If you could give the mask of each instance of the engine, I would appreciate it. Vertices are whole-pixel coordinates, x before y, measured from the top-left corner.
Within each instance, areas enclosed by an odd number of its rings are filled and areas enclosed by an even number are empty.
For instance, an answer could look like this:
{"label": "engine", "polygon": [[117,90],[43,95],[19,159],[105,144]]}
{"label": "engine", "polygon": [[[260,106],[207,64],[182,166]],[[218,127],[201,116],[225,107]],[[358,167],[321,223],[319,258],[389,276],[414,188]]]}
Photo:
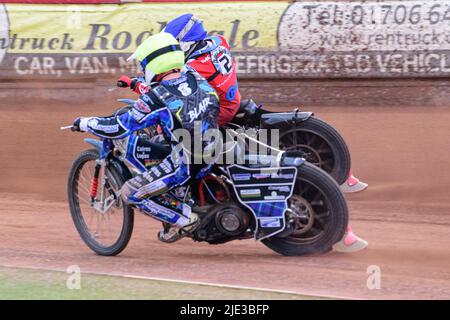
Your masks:
{"label": "engine", "polygon": [[219,231],[227,235],[231,236],[235,236],[243,233],[247,228],[249,224],[250,218],[249,214],[236,206],[225,206],[216,213],[215,220],[215,224]]}
{"label": "engine", "polygon": [[219,204],[221,205],[216,205],[209,209],[205,217],[202,218],[202,223],[195,233],[195,240],[200,241],[206,241],[212,244],[217,244],[240,238],[247,238],[253,234],[246,231],[251,225],[252,220],[250,214],[235,204]]}

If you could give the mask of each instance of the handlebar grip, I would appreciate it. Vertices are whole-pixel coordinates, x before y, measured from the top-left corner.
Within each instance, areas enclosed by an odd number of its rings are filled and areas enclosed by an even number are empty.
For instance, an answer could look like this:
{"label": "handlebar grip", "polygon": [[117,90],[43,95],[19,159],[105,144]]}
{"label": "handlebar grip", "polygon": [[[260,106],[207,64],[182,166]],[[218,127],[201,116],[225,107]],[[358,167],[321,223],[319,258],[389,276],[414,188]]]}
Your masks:
{"label": "handlebar grip", "polygon": [[125,81],[119,80],[117,82],[117,87],[126,88],[128,87],[128,85]]}

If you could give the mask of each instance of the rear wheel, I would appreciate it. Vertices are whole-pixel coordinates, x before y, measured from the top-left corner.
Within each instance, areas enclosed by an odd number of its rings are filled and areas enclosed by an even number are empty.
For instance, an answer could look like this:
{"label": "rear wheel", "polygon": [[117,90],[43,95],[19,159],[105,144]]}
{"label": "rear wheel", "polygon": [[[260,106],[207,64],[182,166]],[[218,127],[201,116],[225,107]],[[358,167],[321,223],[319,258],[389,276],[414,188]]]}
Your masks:
{"label": "rear wheel", "polygon": [[322,169],[332,176],[340,186],[347,180],[350,169],[351,160],[349,151],[344,139],[334,128],[325,122],[315,117],[310,118],[298,124],[295,128],[285,131],[280,131],[280,148],[286,151],[288,155],[304,157],[309,162]]}
{"label": "rear wheel", "polygon": [[[98,190],[96,199],[92,203],[90,193],[96,162],[99,156],[97,150],[88,150],[81,153],[74,161],[69,175],[68,184],[68,196],[70,209],[73,221],[79,234],[88,247],[96,253],[100,255],[111,256],[119,254],[127,245],[130,239],[132,233],[134,221],[134,214],[132,209],[127,205],[123,204],[122,200],[116,195],[125,181],[113,165],[109,165],[100,171]],[[102,206],[101,201],[111,204],[109,206]],[[102,183],[106,178],[106,186]]]}
{"label": "rear wheel", "polygon": [[286,214],[286,220],[291,226],[293,230],[289,236],[285,237],[279,237],[275,236],[261,241],[267,246],[278,253],[289,256],[319,253],[327,251],[344,236],[348,220],[348,208],[344,197],[335,181],[326,173],[322,170],[308,163],[305,163],[298,168],[298,175],[293,196],[288,201],[288,210]]}

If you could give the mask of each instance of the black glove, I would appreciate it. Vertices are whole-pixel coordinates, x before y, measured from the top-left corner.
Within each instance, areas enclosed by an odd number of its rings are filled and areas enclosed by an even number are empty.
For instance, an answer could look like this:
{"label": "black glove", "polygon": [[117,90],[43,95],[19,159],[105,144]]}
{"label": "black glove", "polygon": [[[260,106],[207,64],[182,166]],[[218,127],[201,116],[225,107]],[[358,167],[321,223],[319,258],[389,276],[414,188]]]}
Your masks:
{"label": "black glove", "polygon": [[75,131],[79,132],[81,131],[80,127],[80,123],[81,119],[79,118],[77,118],[73,123],[71,130],[71,131]]}

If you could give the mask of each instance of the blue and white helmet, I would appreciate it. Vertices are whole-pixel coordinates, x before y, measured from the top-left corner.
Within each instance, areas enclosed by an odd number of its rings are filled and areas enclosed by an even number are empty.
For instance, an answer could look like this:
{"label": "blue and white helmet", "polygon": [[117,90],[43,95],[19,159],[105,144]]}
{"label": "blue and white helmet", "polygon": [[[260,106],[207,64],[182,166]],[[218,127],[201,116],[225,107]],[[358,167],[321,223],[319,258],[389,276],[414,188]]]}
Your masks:
{"label": "blue and white helmet", "polygon": [[179,41],[181,49],[185,52],[188,52],[191,48],[193,44],[206,38],[207,32],[204,27],[202,21],[197,18],[192,14],[184,14],[169,22],[163,30],[163,31],[171,34]]}

